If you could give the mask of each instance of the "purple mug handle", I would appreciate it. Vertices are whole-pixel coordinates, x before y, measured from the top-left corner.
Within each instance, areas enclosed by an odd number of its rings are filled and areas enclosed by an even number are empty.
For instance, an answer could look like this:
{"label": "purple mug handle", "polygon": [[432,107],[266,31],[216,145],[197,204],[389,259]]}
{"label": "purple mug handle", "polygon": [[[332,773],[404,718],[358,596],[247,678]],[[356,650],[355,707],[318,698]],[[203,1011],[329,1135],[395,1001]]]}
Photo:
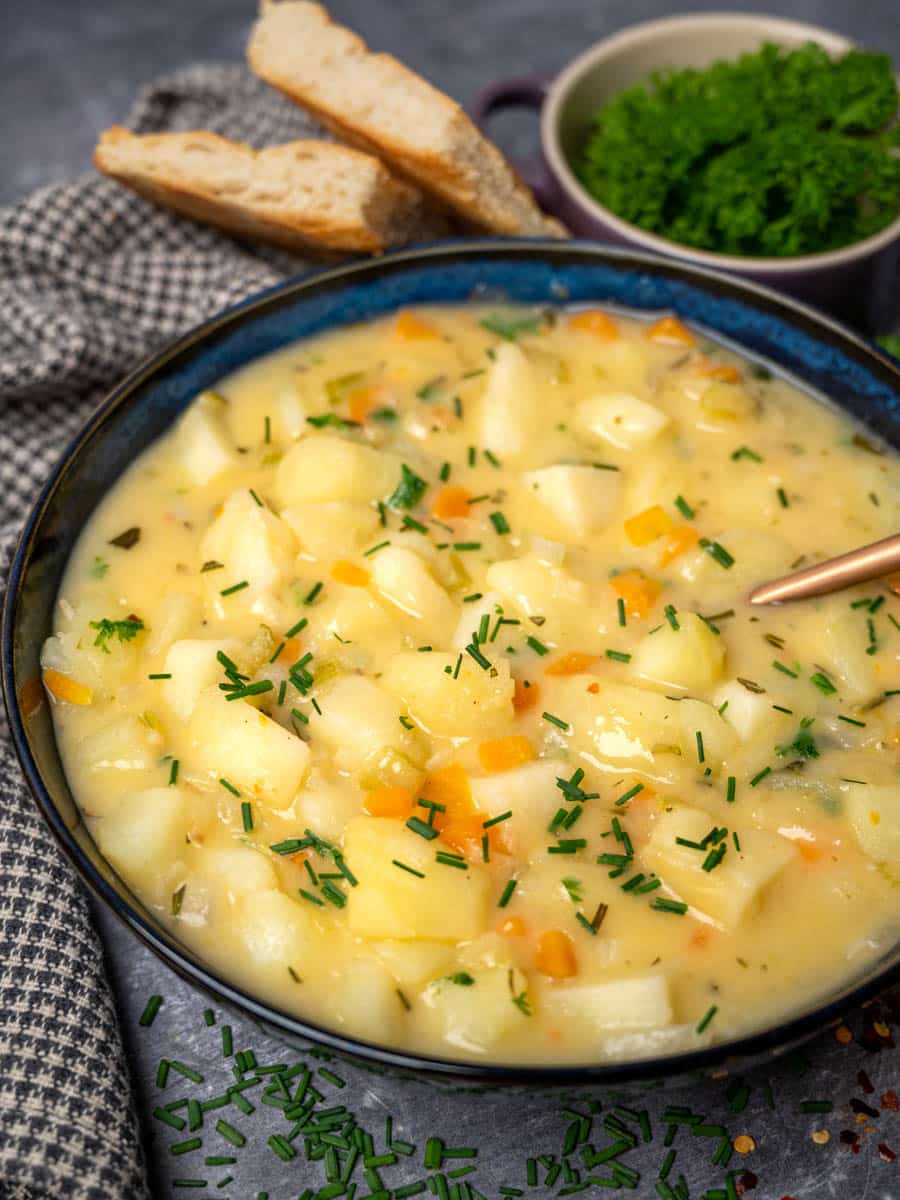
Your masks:
{"label": "purple mug handle", "polygon": [[[485,125],[492,114],[503,109],[514,107],[530,108],[539,113],[550,89],[552,80],[548,77],[536,74],[499,80],[483,88],[476,96],[470,106],[470,113],[476,125],[485,133]],[[555,180],[540,152],[532,157],[512,160],[517,172],[534,193],[542,208],[552,211],[556,196]]]}

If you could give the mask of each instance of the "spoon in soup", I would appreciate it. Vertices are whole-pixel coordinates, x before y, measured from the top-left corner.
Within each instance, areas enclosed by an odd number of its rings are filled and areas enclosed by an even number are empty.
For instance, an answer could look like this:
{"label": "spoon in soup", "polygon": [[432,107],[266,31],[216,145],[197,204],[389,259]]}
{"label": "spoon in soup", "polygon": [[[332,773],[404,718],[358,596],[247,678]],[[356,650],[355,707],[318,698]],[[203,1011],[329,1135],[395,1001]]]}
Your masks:
{"label": "spoon in soup", "polygon": [[752,605],[780,604],[832,593],[900,570],[900,533],[761,585],[754,589],[747,598]]}

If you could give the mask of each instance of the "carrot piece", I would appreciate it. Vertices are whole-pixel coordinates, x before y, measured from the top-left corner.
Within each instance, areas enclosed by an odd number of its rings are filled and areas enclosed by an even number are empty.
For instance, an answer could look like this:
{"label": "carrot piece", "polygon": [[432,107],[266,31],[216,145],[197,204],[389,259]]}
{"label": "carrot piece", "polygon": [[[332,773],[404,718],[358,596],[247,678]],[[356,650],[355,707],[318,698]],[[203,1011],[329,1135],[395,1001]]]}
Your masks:
{"label": "carrot piece", "polygon": [[513,708],[516,713],[524,713],[537,705],[540,695],[540,690],[537,684],[530,681],[526,682],[516,679],[513,701]]}
{"label": "carrot piece", "polygon": [[527,924],[521,917],[515,916],[510,916],[501,921],[497,928],[497,932],[505,936],[512,936],[516,937],[525,936],[528,930]]}
{"label": "carrot piece", "polygon": [[295,637],[285,641],[274,661],[295,662],[299,656],[301,647],[300,639]]}
{"label": "carrot piece", "polygon": [[667,537],[660,554],[659,566],[664,567],[668,565],[683,553],[692,548],[699,541],[699,534],[693,527],[685,525],[675,527]]}
{"label": "carrot piece", "polygon": [[363,805],[364,811],[373,817],[406,818],[412,813],[415,803],[415,798],[412,792],[405,788],[397,786],[383,786],[370,791],[367,795]]}
{"label": "carrot piece", "polygon": [[331,576],[336,582],[355,587],[366,587],[370,581],[370,574],[366,569],[346,561],[342,560],[335,563],[331,569]]}
{"label": "carrot piece", "polygon": [[490,772],[502,772],[532,760],[537,756],[528,738],[520,735],[512,735],[481,742],[478,748],[478,758],[483,769]]}
{"label": "carrot piece", "polygon": [[359,424],[363,423],[374,406],[377,398],[378,390],[373,387],[362,387],[351,390],[348,396],[348,419],[352,422]]}
{"label": "carrot piece", "polygon": [[646,618],[660,593],[660,583],[648,578],[639,570],[631,570],[610,578],[610,584],[615,593],[625,601],[628,614],[637,618]]}
{"label": "carrot piece", "polygon": [[470,493],[466,488],[459,486],[448,486],[441,489],[434,498],[431,511],[434,518],[441,520],[466,517],[470,516]]}
{"label": "carrot piece", "polygon": [[591,694],[599,694],[600,688],[599,683],[594,682],[587,687],[586,691]]}
{"label": "carrot piece", "polygon": [[[814,842],[798,839],[793,842],[801,858],[810,863],[821,861],[824,856],[824,852],[822,848]],[[877,814],[872,813],[871,816],[877,816]],[[873,824],[879,823],[874,820]]]}
{"label": "carrot piece", "polygon": [[19,695],[19,701],[23,716],[27,720],[41,706],[44,696],[40,675],[35,675],[22,686]]}
{"label": "carrot piece", "polygon": [[434,327],[420,318],[410,310],[402,310],[397,314],[394,325],[394,331],[397,336],[405,340],[422,340],[434,338],[438,336]]}
{"label": "carrot piece", "polygon": [[707,925],[702,925],[696,929],[689,940],[690,947],[697,949],[704,949],[710,940],[711,930]]}
{"label": "carrot piece", "polygon": [[439,812],[436,821],[436,826],[440,829],[439,821],[468,816],[475,810],[467,775],[463,767],[457,764],[452,764],[435,771],[426,779],[420,791],[421,797],[444,806],[445,812]]}
{"label": "carrot piece", "polygon": [[93,700],[93,691],[90,687],[81,684],[64,674],[52,669],[44,672],[43,680],[46,688],[55,698],[61,701],[81,706],[89,706]]}
{"label": "carrot piece", "polygon": [[582,652],[568,652],[548,665],[545,670],[545,676],[563,676],[577,674],[584,672],[597,660],[597,656]]}
{"label": "carrot piece", "polygon": [[739,383],[742,378],[741,372],[736,366],[729,364],[720,364],[705,362],[699,366],[699,374],[719,381],[731,383]]}
{"label": "carrot piece", "polygon": [[649,544],[673,529],[674,525],[673,521],[660,505],[654,505],[624,521],[624,531],[628,539],[633,545],[642,546]]}
{"label": "carrot piece", "polygon": [[570,978],[576,974],[578,969],[573,943],[569,936],[562,930],[548,930],[540,936],[537,943],[535,958],[535,968],[544,975],[556,979]]}
{"label": "carrot piece", "polygon": [[678,318],[671,316],[665,316],[649,327],[646,332],[646,336],[655,341],[664,342],[674,342],[686,345],[693,345],[696,340],[694,335]]}
{"label": "carrot piece", "polygon": [[619,335],[618,325],[605,311],[593,309],[580,312],[570,317],[568,324],[571,329],[587,332],[607,340],[615,340]]}

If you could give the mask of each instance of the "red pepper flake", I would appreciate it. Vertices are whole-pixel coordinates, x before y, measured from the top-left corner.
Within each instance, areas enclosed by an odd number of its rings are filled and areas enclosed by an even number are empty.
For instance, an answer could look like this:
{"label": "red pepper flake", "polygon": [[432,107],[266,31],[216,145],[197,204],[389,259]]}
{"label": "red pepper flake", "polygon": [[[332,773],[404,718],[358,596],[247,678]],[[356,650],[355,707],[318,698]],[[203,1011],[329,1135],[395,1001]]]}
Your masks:
{"label": "red pepper flake", "polygon": [[882,1094],[880,1101],[882,1109],[896,1112],[900,1110],[900,1100],[895,1091],[889,1090]]}
{"label": "red pepper flake", "polygon": [[739,1197],[756,1188],[758,1184],[758,1177],[751,1171],[744,1171],[736,1181],[736,1190]]}
{"label": "red pepper flake", "polygon": [[878,1147],[879,1155],[884,1162],[892,1162],[896,1160],[897,1154],[885,1143],[879,1143]]}
{"label": "red pepper flake", "polygon": [[859,1137],[857,1133],[851,1130],[841,1130],[839,1137],[841,1144],[853,1147],[858,1148]]}
{"label": "red pepper flake", "polygon": [[865,1094],[873,1094],[875,1090],[874,1086],[866,1072],[863,1070],[859,1070],[856,1081]]}
{"label": "red pepper flake", "polygon": [[870,1118],[877,1119],[879,1115],[878,1111],[859,1099],[853,1098],[850,1102],[851,1111],[858,1115],[863,1114]]}

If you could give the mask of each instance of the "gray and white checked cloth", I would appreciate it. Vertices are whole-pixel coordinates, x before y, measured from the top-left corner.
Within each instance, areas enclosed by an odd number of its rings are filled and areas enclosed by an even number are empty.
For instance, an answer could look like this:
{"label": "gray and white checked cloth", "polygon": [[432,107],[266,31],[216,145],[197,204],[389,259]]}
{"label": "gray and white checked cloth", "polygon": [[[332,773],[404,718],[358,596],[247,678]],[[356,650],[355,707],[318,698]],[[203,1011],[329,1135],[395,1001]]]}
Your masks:
{"label": "gray and white checked cloth", "polygon": [[[15,540],[34,495],[65,446],[108,387],[152,349],[228,305],[307,266],[302,260],[264,251],[160,211],[106,179],[88,174],[74,182],[47,188],[0,215],[0,555],[4,577]],[[36,814],[3,729],[0,742],[0,1200],[144,1200],[148,1192],[128,1071],[99,943],[80,884]],[[164,79],[143,93],[128,123],[136,131],[207,128],[258,147],[321,133],[308,117],[237,66],[197,66]]]}

